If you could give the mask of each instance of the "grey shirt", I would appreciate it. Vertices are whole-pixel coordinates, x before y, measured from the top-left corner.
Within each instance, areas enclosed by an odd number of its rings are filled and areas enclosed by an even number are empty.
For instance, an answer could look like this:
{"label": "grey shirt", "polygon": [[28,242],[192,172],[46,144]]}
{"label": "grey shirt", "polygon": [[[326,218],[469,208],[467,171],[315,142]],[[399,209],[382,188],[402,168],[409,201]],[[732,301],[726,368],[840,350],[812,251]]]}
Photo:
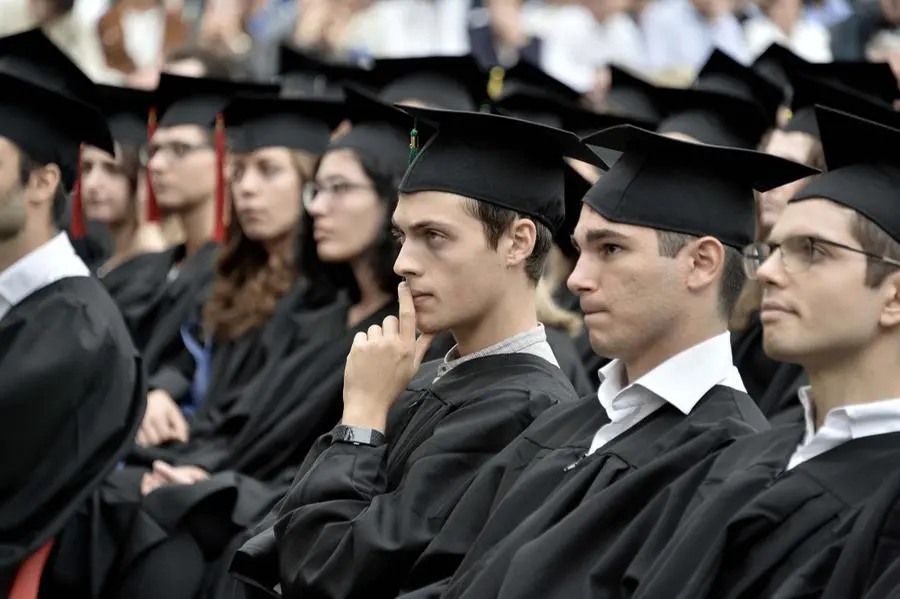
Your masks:
{"label": "grey shirt", "polygon": [[465,356],[460,357],[456,345],[448,352],[439,368],[435,381],[456,367],[468,361],[487,356],[520,353],[530,354],[544,359],[555,366],[560,366],[547,340],[543,324],[539,324],[535,328],[509,337],[495,344]]}

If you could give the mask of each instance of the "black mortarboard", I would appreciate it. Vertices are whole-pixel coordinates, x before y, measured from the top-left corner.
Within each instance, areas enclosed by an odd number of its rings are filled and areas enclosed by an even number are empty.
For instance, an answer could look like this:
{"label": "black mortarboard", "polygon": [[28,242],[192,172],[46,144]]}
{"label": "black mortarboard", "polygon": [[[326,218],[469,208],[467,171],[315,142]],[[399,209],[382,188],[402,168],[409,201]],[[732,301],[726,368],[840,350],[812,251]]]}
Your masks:
{"label": "black mortarboard", "polygon": [[365,77],[368,71],[368,66],[361,63],[341,62],[325,59],[306,50],[302,50],[283,42],[279,47],[279,71],[282,81],[281,95],[289,97],[301,97],[305,96],[341,98],[343,94],[342,83],[346,81],[358,81]]}
{"label": "black mortarboard", "polygon": [[815,105],[821,105],[872,120],[881,121],[885,114],[889,115],[894,112],[890,105],[838,85],[831,85],[821,80],[809,78],[796,74],[792,77],[794,94],[791,106],[792,112],[791,120],[784,127],[785,131],[806,133],[815,137],[819,137],[818,124],[815,112]]}
{"label": "black mortarboard", "polygon": [[557,79],[529,61],[523,59],[508,69],[497,66],[491,67],[488,72],[487,83],[487,94],[492,99],[498,97],[502,94],[506,85],[513,83],[522,84],[539,90],[560,100],[571,102],[576,102],[581,99],[583,94]]}
{"label": "black mortarboard", "polygon": [[790,202],[795,202],[812,199],[827,199],[856,211],[872,221],[887,232],[892,238],[900,242],[900,204],[897,200],[897,190],[900,185],[900,131],[896,128],[825,107],[816,107],[816,116],[828,171],[812,179]]}
{"label": "black mortarboard", "polygon": [[368,156],[382,159],[393,165],[398,165],[397,170],[402,171],[402,165],[408,162],[410,142],[410,120],[408,115],[400,109],[386,103],[374,94],[361,87],[348,84],[345,88],[344,116],[351,122],[351,128],[347,133],[330,143],[328,149],[352,149]]}
{"label": "black mortarboard", "polygon": [[376,60],[373,68],[362,81],[377,89],[384,100],[392,104],[410,100],[416,100],[434,107],[458,110],[475,110],[487,97],[487,75],[472,55],[432,56]]}
{"label": "black mortarboard", "polygon": [[44,34],[40,27],[16,34],[0,38],[0,72],[68,97],[93,105],[97,104],[97,93],[95,85],[87,75],[81,71],[75,63]]}
{"label": "black mortarboard", "polygon": [[148,120],[153,99],[153,92],[131,88],[103,85],[97,85],[99,107],[107,123],[114,140],[135,146],[140,147],[146,144],[148,136]]}
{"label": "black mortarboard", "polygon": [[266,147],[284,147],[308,152],[317,155],[323,154],[327,148],[331,133],[344,118],[343,102],[317,98],[281,98],[269,96],[237,96],[224,108],[223,115],[232,140],[231,151],[239,153],[249,152]]}
{"label": "black mortarboard", "polygon": [[782,92],[778,87],[760,75],[750,67],[743,65],[720,50],[715,49],[698,74],[691,89],[723,93],[750,102],[756,103],[767,117],[774,121],[777,111],[783,100]]}
{"label": "black mortarboard", "polygon": [[808,63],[803,66],[801,71],[803,75],[823,80],[832,84],[839,84],[860,94],[869,95],[886,102],[891,102],[898,97],[898,85],[897,80],[890,66],[886,63],[874,63],[859,61],[838,61],[827,63]]}
{"label": "black mortarboard", "polygon": [[601,160],[572,133],[532,122],[489,113],[440,110],[409,107],[405,109],[417,122],[417,127],[437,129],[412,162],[400,186],[400,192],[443,191],[512,210],[540,221],[555,231],[562,225],[564,218],[564,156],[605,167]]}
{"label": "black mortarboard", "polygon": [[159,84],[154,94],[153,100],[158,118],[158,127],[169,127],[181,125],[195,125],[210,129],[215,123],[217,115],[222,111],[231,98],[237,95],[277,95],[278,86],[272,85],[207,78],[185,77],[164,73],[160,77]]}
{"label": "black mortarboard", "polygon": [[742,65],[719,50],[715,50],[699,73],[693,87],[686,89],[671,88],[660,92],[670,114],[657,128],[660,133],[677,132],[689,135],[697,140],[708,144],[749,149],[756,148],[765,132],[773,126],[782,98],[779,88],[748,67]]}
{"label": "black mortarboard", "polygon": [[773,42],[763,53],[759,55],[751,66],[756,72],[781,89],[784,103],[789,103],[793,92],[791,73],[809,63],[784,46]]}
{"label": "black mortarboard", "polygon": [[509,84],[498,98],[493,101],[494,106],[503,114],[537,122],[570,131],[581,136],[616,125],[627,124],[649,128],[655,127],[656,123],[635,118],[604,113],[598,113],[571,102],[562,101],[536,88],[519,84]]}
{"label": "black mortarboard", "polygon": [[782,158],[750,150],[698,144],[672,139],[650,131],[626,125],[605,130],[584,139],[586,144],[603,146],[623,152],[623,156],[586,194],[584,202],[609,221],[698,236],[712,235],[724,244],[736,248],[742,248],[754,239],[755,213],[753,190],[765,191],[818,172],[814,169]]}
{"label": "black mortarboard", "polygon": [[610,68],[611,80],[610,86],[606,94],[606,101],[610,113],[658,123],[663,119],[667,112],[665,105],[661,100],[661,92],[669,88],[660,87],[617,66],[611,64]]}
{"label": "black mortarboard", "polygon": [[[505,88],[504,92],[493,104],[498,113],[507,115],[570,131],[581,137],[609,127],[625,124],[630,124],[645,128],[655,128],[656,123],[633,118],[606,113],[598,113],[582,107],[574,103],[563,101],[534,88],[519,84],[511,84]],[[618,159],[619,153],[609,150],[600,149],[597,152],[606,164],[611,164]]]}
{"label": "black mortarboard", "polygon": [[80,145],[84,143],[96,146],[110,153],[114,153],[114,146],[102,114],[93,107],[73,99],[0,73],[0,135],[12,142],[32,159],[41,164],[53,163],[60,167],[64,186],[70,190],[77,179]]}
{"label": "black mortarboard", "polygon": [[564,181],[565,217],[563,223],[556,232],[553,240],[565,257],[572,258],[577,257],[578,251],[571,240],[580,216],[584,196],[591,187],[591,183],[582,176],[578,171],[568,164],[564,166]]}

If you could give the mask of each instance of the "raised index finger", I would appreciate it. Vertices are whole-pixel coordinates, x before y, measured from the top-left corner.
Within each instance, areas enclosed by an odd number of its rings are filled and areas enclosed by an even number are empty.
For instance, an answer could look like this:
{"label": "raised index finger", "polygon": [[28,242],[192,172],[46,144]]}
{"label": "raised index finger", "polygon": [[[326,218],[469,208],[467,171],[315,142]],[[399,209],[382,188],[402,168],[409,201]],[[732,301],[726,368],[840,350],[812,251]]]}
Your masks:
{"label": "raised index finger", "polygon": [[414,304],[410,289],[405,282],[401,282],[398,287],[398,291],[399,313],[398,317],[399,321],[399,330],[401,338],[414,343],[416,335],[416,316]]}

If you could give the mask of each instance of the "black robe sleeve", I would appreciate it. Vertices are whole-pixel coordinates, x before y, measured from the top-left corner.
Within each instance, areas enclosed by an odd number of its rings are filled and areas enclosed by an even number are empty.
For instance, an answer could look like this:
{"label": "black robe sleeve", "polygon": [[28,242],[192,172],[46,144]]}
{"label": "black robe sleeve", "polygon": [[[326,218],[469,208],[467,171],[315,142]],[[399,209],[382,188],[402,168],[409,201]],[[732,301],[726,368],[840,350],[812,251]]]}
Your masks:
{"label": "black robe sleeve", "polygon": [[59,531],[129,449],[144,409],[145,388],[138,355],[112,301],[94,278],[75,277],[57,282],[33,294],[0,320],[0,422],[4,428],[0,436],[0,452],[4,457],[0,472],[0,487],[9,491],[0,494],[0,535],[5,549],[0,553],[0,579]]}
{"label": "black robe sleeve", "polygon": [[[283,593],[288,596],[349,597],[363,593],[375,597],[394,597],[416,558],[430,542],[479,468],[527,427],[538,412],[561,399],[574,399],[574,392],[556,368],[544,363],[546,368],[554,368],[558,393],[555,397],[527,391],[527,380],[521,388],[488,390],[453,407],[446,405],[417,423],[416,418],[423,410],[417,410],[399,438],[393,436],[389,425],[388,437],[398,441],[378,448],[324,442],[326,446],[309,469],[300,474],[283,507],[275,531],[279,551]],[[397,482],[391,472],[392,462],[400,470]],[[433,433],[423,439],[421,432],[433,427]],[[544,361],[527,355],[531,361]]]}

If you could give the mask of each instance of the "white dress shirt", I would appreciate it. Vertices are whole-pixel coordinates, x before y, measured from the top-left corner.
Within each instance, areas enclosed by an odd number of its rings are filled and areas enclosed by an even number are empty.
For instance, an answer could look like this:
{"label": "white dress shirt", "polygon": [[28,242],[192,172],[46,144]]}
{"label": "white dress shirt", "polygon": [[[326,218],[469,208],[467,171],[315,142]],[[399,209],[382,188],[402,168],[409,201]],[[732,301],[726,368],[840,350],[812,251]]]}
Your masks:
{"label": "white dress shirt", "polygon": [[803,407],[805,418],[805,433],[803,439],[789,460],[787,470],[792,469],[851,440],[877,435],[900,432],[900,398],[890,399],[862,404],[858,404],[835,408],[828,412],[821,428],[817,431],[815,427],[815,408],[810,391],[810,386],[799,389],[799,399]]}
{"label": "white dress shirt", "polygon": [[90,276],[90,271],[76,253],[65,233],[60,233],[49,241],[25,256],[0,273],[0,322],[9,311],[35,292],[61,279],[78,276]]}
{"label": "white dress shirt", "polygon": [[611,422],[600,428],[594,436],[588,455],[592,454],[611,441],[633,427],[668,403],[686,415],[690,413],[702,397],[716,385],[722,385],[745,393],[745,388],[739,373],[733,362],[729,333],[723,333],[689,348],[670,358],[632,383],[624,386],[624,364],[619,360],[614,360],[600,370],[602,382],[598,390],[598,399]]}

